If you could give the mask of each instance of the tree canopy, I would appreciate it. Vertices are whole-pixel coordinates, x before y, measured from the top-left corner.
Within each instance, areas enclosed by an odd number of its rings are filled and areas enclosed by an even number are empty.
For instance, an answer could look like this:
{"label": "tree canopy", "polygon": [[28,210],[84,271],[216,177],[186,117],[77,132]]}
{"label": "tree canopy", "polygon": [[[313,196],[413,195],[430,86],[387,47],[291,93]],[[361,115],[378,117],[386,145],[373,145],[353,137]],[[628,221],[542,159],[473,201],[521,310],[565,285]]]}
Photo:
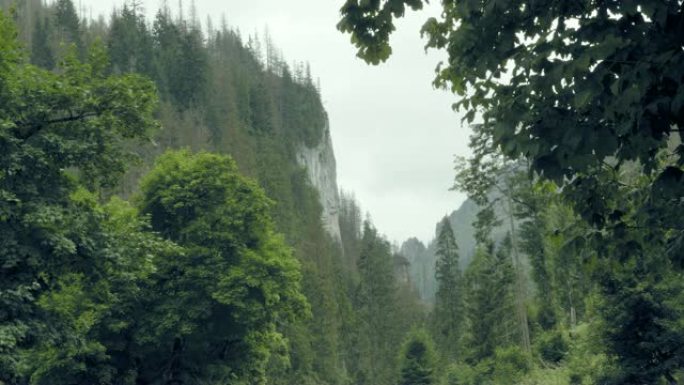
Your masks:
{"label": "tree canopy", "polygon": [[18,349],[31,346],[49,323],[48,318],[35,300],[44,293],[61,285],[60,278],[97,275],[103,271],[103,235],[93,222],[97,216],[88,206],[81,203],[77,194],[79,183],[97,191],[102,186],[110,186],[122,174],[130,157],[123,147],[125,141],[148,138],[158,125],[151,115],[157,103],[153,84],[137,75],[105,76],[106,57],[98,46],[92,48],[86,63],[78,62],[75,51],[65,58],[59,72],[50,72],[27,64],[16,40],[17,32],[11,21],[0,12],[0,121],[0,246],[0,296],[3,304],[0,316],[0,380],[10,380],[17,371]]}
{"label": "tree canopy", "polygon": [[[566,276],[568,285],[557,298],[569,306],[572,328],[577,313],[573,297],[591,287],[579,282],[586,270],[600,293],[598,313],[605,323],[600,339],[620,369],[609,375],[614,383],[634,384],[662,382],[677,383],[676,374],[681,367],[677,348],[683,332],[674,320],[680,318],[681,307],[662,296],[664,290],[679,299],[684,223],[680,214],[684,195],[684,148],[682,132],[684,121],[684,9],[678,0],[616,1],[441,1],[441,16],[427,20],[421,31],[427,39],[426,48],[444,51],[449,58],[437,66],[434,84],[450,90],[459,97],[453,108],[463,110],[474,131],[471,142],[474,155],[460,171],[456,183],[485,208],[478,217],[478,230],[494,227],[497,217],[489,204],[502,170],[526,157],[531,182],[541,188],[540,177],[555,182],[550,188],[564,200],[555,208],[566,212],[568,221],[583,220],[572,230],[560,226],[547,235],[534,233],[558,220],[537,216],[560,213],[525,206],[538,204],[529,198],[545,195],[517,187],[510,196],[523,227],[522,250],[530,255],[539,290],[544,290],[552,273],[545,269],[548,250],[556,253],[555,268],[570,267],[571,274],[552,272],[558,276]],[[402,17],[407,7],[419,10],[427,1],[389,0],[364,1],[348,0],[343,6],[339,30],[350,34],[361,58],[376,65],[390,56],[389,38],[396,18]],[[545,327],[555,324],[553,295],[540,296]],[[549,335],[546,348],[563,340]],[[486,237],[479,236],[477,241],[486,243]]]}
{"label": "tree canopy", "polygon": [[[158,261],[155,283],[158,293],[174,293],[174,296],[162,296],[150,304],[151,314],[145,323],[157,342],[168,345],[167,357],[156,350],[146,360],[152,368],[157,361],[160,367],[173,366],[171,374],[187,380],[199,372],[204,379],[212,361],[222,366],[222,370],[255,383],[263,381],[269,356],[283,340],[277,325],[306,315],[309,305],[301,293],[299,264],[281,236],[275,233],[269,214],[270,201],[255,183],[239,175],[234,161],[227,156],[207,153],[192,154],[185,150],[167,152],[157,159],[155,169],[141,181],[140,211],[149,216],[153,229],[183,247],[186,252],[178,258]],[[151,381],[157,372],[150,372]]]}
{"label": "tree canopy", "polygon": [[[524,156],[532,160],[534,169],[556,180],[572,176],[614,157],[618,164],[637,159],[648,172],[658,167],[654,156],[679,134],[684,122],[684,26],[681,21],[684,12],[679,1],[538,1],[524,2],[475,0],[471,1],[442,1],[442,17],[429,19],[421,30],[427,37],[427,47],[447,51],[449,60],[438,67],[435,84],[450,89],[461,97],[455,106],[467,110],[466,118],[471,123],[479,112],[482,118],[483,131],[508,157],[515,158]],[[343,16],[337,28],[351,34],[353,43],[359,48],[359,56],[372,64],[389,58],[389,35],[394,28],[392,19],[403,16],[406,6],[416,9],[423,5],[421,0],[384,0],[366,1],[348,0],[341,10]],[[684,160],[684,147],[679,145],[674,156],[680,166]]]}

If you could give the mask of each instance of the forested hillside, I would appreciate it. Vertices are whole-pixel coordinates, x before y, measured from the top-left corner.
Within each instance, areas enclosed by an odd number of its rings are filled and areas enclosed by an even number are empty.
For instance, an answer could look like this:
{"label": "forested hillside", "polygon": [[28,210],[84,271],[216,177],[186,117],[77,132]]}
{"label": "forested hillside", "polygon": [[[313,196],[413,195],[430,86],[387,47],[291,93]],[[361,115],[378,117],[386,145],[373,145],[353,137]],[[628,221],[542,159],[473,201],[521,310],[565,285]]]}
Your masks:
{"label": "forested hillside", "polygon": [[300,384],[393,383],[396,376],[396,353],[406,332],[423,318],[423,311],[407,282],[398,279],[393,251],[369,221],[362,221],[358,202],[346,200],[340,214],[340,239],[325,232],[319,195],[298,158],[302,151],[329,142],[328,123],[312,73],[306,64],[288,65],[268,36],[243,36],[224,22],[209,22],[203,31],[193,10],[173,13],[162,7],[151,22],[132,4],[95,20],[81,18],[72,0],[60,0],[46,5],[40,0],[22,2],[3,1],[4,14],[0,15],[0,66],[2,173],[0,177],[2,252],[0,332],[0,382],[8,384],[155,384],[246,383]]}
{"label": "forested hillside", "polygon": [[[288,64],[268,34],[244,36],[224,21],[209,18],[201,28],[195,8],[170,10],[166,3],[148,20],[135,0],[105,16],[84,15],[71,0],[0,1],[0,385],[176,385],[231,384],[322,385],[675,385],[684,383],[684,45],[684,9],[680,0],[546,2],[442,1],[440,16],[427,21],[422,30],[429,48],[443,50],[448,59],[438,67],[434,84],[452,91],[472,130],[470,158],[456,160],[454,188],[469,195],[462,208],[437,223],[434,240],[427,246],[412,238],[397,251],[374,225],[352,193],[338,191],[328,118],[309,65]],[[346,1],[341,10],[340,31],[351,34],[360,57],[375,65],[389,58],[395,19],[423,6],[423,0]]]}

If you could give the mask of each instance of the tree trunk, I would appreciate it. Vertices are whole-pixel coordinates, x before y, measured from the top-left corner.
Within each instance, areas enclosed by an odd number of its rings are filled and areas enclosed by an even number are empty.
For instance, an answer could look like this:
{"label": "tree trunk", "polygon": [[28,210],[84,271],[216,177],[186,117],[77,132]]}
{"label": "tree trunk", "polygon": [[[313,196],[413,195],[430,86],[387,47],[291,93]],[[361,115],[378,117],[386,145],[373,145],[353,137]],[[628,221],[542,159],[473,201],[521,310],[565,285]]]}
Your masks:
{"label": "tree trunk", "polygon": [[521,336],[521,345],[525,352],[531,352],[531,347],[530,334],[527,315],[527,310],[525,304],[525,285],[524,274],[518,251],[516,229],[513,214],[513,205],[510,196],[507,196],[509,222],[511,237],[511,243],[514,260],[514,265],[516,273],[516,306],[517,314]]}

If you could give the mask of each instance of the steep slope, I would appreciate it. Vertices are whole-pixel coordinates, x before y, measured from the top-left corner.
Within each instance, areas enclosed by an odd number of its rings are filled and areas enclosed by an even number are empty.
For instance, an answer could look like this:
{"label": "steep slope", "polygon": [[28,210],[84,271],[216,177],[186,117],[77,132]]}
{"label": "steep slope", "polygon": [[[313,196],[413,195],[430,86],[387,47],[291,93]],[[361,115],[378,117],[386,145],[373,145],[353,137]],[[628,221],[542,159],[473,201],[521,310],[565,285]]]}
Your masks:
{"label": "steep slope", "polygon": [[[268,199],[263,199],[265,209],[275,224],[274,237],[284,241],[298,261],[292,279],[301,281],[302,292],[306,297],[308,318],[274,320],[273,326],[284,338],[262,349],[262,361],[270,357],[266,373],[269,384],[344,384],[372,382],[377,385],[391,385],[396,371],[395,352],[405,334],[424,318],[424,309],[409,284],[408,262],[402,256],[395,256],[389,242],[381,236],[368,220],[362,224],[359,207],[353,203],[350,211],[341,203],[336,180],[335,160],[327,115],[323,107],[319,90],[308,66],[300,63],[288,66],[268,37],[250,36],[245,43],[239,32],[224,25],[203,32],[195,18],[172,17],[168,8],[161,8],[151,24],[134,4],[113,12],[110,20],[80,20],[72,0],[60,0],[47,4],[39,0],[18,3],[15,14],[29,59],[35,65],[57,72],[64,58],[75,64],[95,65],[106,75],[141,74],[155,82],[160,102],[155,114],[161,129],[145,142],[122,142],[127,151],[138,154],[140,159],[118,183],[97,191],[103,199],[115,194],[133,200],[140,196],[139,179],[149,172],[154,160],[169,149],[188,149],[187,153],[210,152],[230,156],[238,166],[236,172],[258,183]],[[209,354],[197,353],[198,363],[209,355],[228,357],[224,352],[212,350]],[[266,281],[278,272],[270,270],[256,281]],[[230,382],[257,383],[253,380],[236,380],[231,373]],[[379,292],[371,289],[381,280],[383,289]],[[8,0],[0,0],[0,5],[7,6]]]}
{"label": "steep slope", "polygon": [[109,57],[108,73],[142,73],[155,81],[161,101],[157,113],[162,129],[149,143],[129,143],[130,151],[138,153],[143,161],[126,175],[122,183],[107,193],[127,197],[137,194],[139,178],[148,171],[154,159],[166,149],[179,148],[228,154],[237,162],[240,172],[256,180],[271,200],[271,215],[301,264],[303,290],[311,307],[312,318],[296,324],[282,323],[282,330],[289,341],[292,354],[287,363],[274,361],[269,370],[272,383],[342,383],[346,377],[342,348],[345,344],[342,330],[349,311],[348,277],[341,273],[340,227],[337,214],[339,203],[334,156],[326,113],[308,67],[301,63],[288,65],[268,38],[251,37],[245,42],[240,34],[226,25],[204,33],[196,21],[173,17],[168,9],[162,8],[150,24],[138,10],[127,7],[113,13],[109,22],[79,20],[71,0],[63,0],[47,5],[39,0],[29,0],[18,4],[16,17],[32,63],[52,70],[73,44],[76,56],[85,60],[90,44],[95,43],[105,49]]}
{"label": "steep slope", "polygon": [[336,164],[330,132],[327,126],[323,138],[319,144],[312,148],[302,145],[297,154],[298,163],[306,169],[309,180],[319,193],[319,200],[323,209],[322,216],[323,226],[333,239],[341,243],[341,236],[339,212],[340,208],[340,202],[339,189],[337,183]]}

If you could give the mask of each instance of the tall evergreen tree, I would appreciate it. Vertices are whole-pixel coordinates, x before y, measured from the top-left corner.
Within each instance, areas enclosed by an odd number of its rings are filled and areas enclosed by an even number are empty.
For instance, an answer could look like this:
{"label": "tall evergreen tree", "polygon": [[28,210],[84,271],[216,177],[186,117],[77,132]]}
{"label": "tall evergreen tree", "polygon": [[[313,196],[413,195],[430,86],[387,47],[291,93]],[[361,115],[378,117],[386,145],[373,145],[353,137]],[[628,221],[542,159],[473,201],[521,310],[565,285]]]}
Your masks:
{"label": "tall evergreen tree", "polygon": [[467,360],[472,363],[476,363],[493,356],[497,347],[503,347],[516,343],[516,319],[514,295],[515,274],[510,255],[510,238],[507,237],[496,252],[492,243],[479,246],[471,263],[466,272],[466,290],[467,294],[466,309],[468,329],[467,337]]}
{"label": "tall evergreen tree", "polygon": [[397,348],[396,321],[393,317],[396,313],[397,300],[396,295],[396,284],[393,269],[393,260],[389,243],[381,237],[371,223],[365,220],[361,244],[361,250],[358,262],[360,281],[357,291],[356,304],[361,323],[359,333],[362,343],[362,359],[366,361],[360,365],[360,379],[369,383],[381,385],[389,384],[393,375],[394,365],[392,352]]}
{"label": "tall evergreen tree", "polygon": [[397,385],[431,385],[437,383],[437,379],[435,374],[436,368],[436,354],[434,350],[433,344],[428,333],[423,330],[416,330],[409,333],[401,349],[400,362],[400,375]]}
{"label": "tall evergreen tree", "polygon": [[39,17],[35,22],[35,27],[31,43],[31,63],[37,66],[47,69],[52,69],[55,65],[54,53],[51,45],[50,44],[50,36],[51,30],[50,19],[46,17],[44,18]]}
{"label": "tall evergreen tree", "polygon": [[110,25],[110,29],[107,42],[111,65],[115,73],[135,72],[151,76],[154,74],[153,61],[153,46],[152,35],[147,26],[144,15],[136,13],[135,8],[131,8],[126,3],[120,13],[113,13]]}
{"label": "tall evergreen tree", "polygon": [[59,41],[69,44],[75,44],[82,54],[84,47],[81,32],[81,24],[76,9],[72,0],[58,0],[55,5],[55,25],[58,35]]}
{"label": "tall evergreen tree", "polygon": [[363,225],[362,212],[353,194],[341,190],[340,195],[339,225],[340,225],[342,245],[345,259],[347,262],[348,271],[356,271],[356,259],[359,255],[362,226]]}
{"label": "tall evergreen tree", "polygon": [[459,265],[458,248],[449,219],[446,217],[440,222],[438,231],[435,270],[435,274],[437,282],[437,289],[435,299],[434,321],[440,348],[451,358],[457,358],[460,350],[464,318],[464,286],[462,274]]}
{"label": "tall evergreen tree", "polygon": [[183,110],[200,105],[206,95],[206,89],[208,77],[208,56],[203,43],[203,37],[200,30],[189,26],[183,21],[174,21],[167,10],[160,10],[157,14],[153,26],[155,42],[155,58],[159,68],[158,81],[163,92],[170,97],[177,107]]}

